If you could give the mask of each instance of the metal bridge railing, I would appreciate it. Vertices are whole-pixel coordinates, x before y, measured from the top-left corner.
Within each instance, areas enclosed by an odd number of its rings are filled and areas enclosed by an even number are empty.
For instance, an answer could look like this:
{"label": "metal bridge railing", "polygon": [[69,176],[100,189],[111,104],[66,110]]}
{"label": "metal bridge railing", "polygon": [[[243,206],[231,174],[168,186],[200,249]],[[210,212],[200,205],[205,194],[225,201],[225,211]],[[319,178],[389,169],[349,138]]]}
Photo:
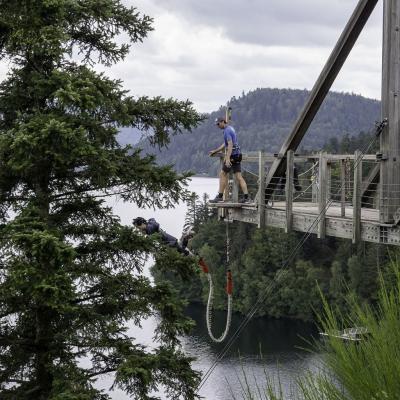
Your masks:
{"label": "metal bridge railing", "polygon": [[[252,202],[244,205],[239,203],[241,192],[238,184],[232,175],[224,197],[226,204],[217,204],[219,216],[256,224],[260,227],[267,225],[283,228],[287,232],[294,230],[306,233],[312,224],[312,229],[321,239],[327,235],[352,239],[354,243],[363,240],[378,243],[400,244],[400,184],[383,184],[379,182],[381,164],[376,155],[364,154],[358,151],[352,155],[334,155],[325,153],[301,155],[297,155],[290,151],[285,155],[286,171],[282,176],[276,177],[267,185],[266,178],[270,167],[275,159],[283,156],[257,152],[243,154],[242,167],[242,174],[246,181]],[[387,222],[384,213],[390,207],[394,216],[392,221]]]}
{"label": "metal bridge railing", "polygon": [[[327,203],[331,202],[331,207],[336,208],[335,216],[353,220],[354,226],[360,226],[362,216],[379,215],[379,211],[374,214],[366,210],[379,210],[382,205],[389,204],[399,211],[397,224],[400,220],[400,185],[393,185],[389,188],[379,183],[379,163],[376,159],[376,155],[364,155],[359,163],[358,152],[352,155],[343,155],[329,154],[322,152],[318,154],[300,155],[289,152],[286,157],[286,173],[282,176],[273,178],[269,186],[274,188],[272,192],[266,193],[266,177],[271,164],[279,156],[260,152],[243,153],[242,168],[242,174],[246,181],[252,202],[251,207],[255,207],[259,210],[260,218],[259,226],[264,226],[265,208],[285,208],[287,216],[287,230],[291,230],[293,212],[300,207],[304,210],[314,207],[314,213],[323,212],[320,233],[323,237],[323,226],[325,215],[324,209]],[[231,175],[224,198],[227,203],[239,203],[241,196],[239,185]],[[390,199],[381,194],[390,192]],[[222,163],[223,157],[219,154]]]}

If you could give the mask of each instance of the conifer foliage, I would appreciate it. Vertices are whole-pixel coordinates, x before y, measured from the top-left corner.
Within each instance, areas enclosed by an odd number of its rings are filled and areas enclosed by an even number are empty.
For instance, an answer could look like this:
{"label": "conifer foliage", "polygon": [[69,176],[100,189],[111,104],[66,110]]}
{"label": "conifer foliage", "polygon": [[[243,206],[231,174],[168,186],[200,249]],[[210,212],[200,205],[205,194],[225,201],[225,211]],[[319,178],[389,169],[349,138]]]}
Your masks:
{"label": "conifer foliage", "polygon": [[[132,227],[123,225],[104,202],[104,196],[117,194],[124,200],[143,206],[166,207],[187,196],[184,186],[187,176],[179,176],[169,167],[158,167],[153,158],[142,154],[139,150],[120,146],[115,138],[120,126],[130,126],[146,131],[152,144],[163,147],[172,135],[196,126],[202,117],[196,113],[189,101],[147,97],[135,98],[122,88],[122,83],[92,69],[96,62],[108,66],[123,60],[132,44],[142,41],[152,29],[152,19],[118,0],[0,0],[0,59],[10,67],[6,78],[0,85],[0,255],[0,385],[2,399],[108,399],[108,395],[94,388],[95,379],[107,373],[115,373],[115,385],[136,398],[148,399],[157,385],[163,385],[170,398],[193,398],[198,376],[190,369],[190,360],[180,351],[177,336],[187,331],[191,324],[181,314],[182,305],[168,285],[152,285],[141,273],[145,254],[162,248],[153,241],[139,236]],[[154,350],[148,350],[130,338],[125,327],[128,320],[139,325],[140,318],[157,314],[159,322]],[[188,275],[191,262],[166,250],[169,259],[159,252],[157,261],[173,271],[175,260],[182,274]]]}

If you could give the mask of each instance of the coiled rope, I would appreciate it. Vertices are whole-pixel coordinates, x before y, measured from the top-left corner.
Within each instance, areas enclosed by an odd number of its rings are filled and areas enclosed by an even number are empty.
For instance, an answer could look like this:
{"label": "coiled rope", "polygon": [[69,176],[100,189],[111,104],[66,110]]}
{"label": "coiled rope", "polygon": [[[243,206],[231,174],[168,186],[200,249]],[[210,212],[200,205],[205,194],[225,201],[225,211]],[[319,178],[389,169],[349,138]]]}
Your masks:
{"label": "coiled rope", "polygon": [[212,313],[213,309],[214,291],[214,287],[211,275],[209,271],[208,267],[202,259],[200,259],[199,264],[206,275],[209,285],[209,289],[207,305],[206,310],[206,321],[208,334],[212,341],[219,343],[225,340],[229,332],[230,326],[231,324],[232,308],[233,300],[232,302],[233,285],[232,276],[230,270],[227,271],[226,291],[227,295],[227,314],[225,328],[223,332],[220,337],[215,337],[212,331],[213,315]]}
{"label": "coiled rope", "polygon": [[[231,271],[227,268],[226,277],[226,286],[225,290],[227,295],[227,312],[225,328],[221,336],[217,337],[213,334],[212,328],[213,322],[213,312],[214,291],[214,287],[211,274],[208,267],[205,263],[204,260],[200,259],[199,264],[206,275],[209,285],[209,290],[206,311],[206,319],[207,329],[210,339],[216,343],[220,343],[224,341],[228,335],[231,323],[233,298],[232,300],[233,287],[233,283]],[[229,255],[230,245],[228,224],[227,222],[226,229],[226,265],[229,266]]]}
{"label": "coiled rope", "polygon": [[[232,307],[232,294],[227,293],[227,314],[225,328],[223,332],[220,337],[215,337],[212,331],[212,323],[213,317],[212,313],[214,293],[213,292],[213,284],[212,279],[210,274],[208,272],[207,277],[209,284],[209,292],[206,313],[206,320],[208,333],[211,340],[217,343],[220,343],[225,340],[229,332],[230,327],[231,323]],[[227,281],[229,279],[227,276]]]}

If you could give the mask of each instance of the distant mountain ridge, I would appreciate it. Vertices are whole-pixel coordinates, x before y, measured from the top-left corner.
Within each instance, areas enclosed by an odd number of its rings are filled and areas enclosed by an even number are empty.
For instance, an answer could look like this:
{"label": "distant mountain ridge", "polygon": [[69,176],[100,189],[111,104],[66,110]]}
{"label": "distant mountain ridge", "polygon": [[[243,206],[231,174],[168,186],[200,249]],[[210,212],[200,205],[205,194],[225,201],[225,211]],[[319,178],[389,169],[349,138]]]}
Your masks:
{"label": "distant mountain ridge", "polygon": [[[258,150],[264,150],[268,152],[277,152],[285,139],[290,132],[309,94],[308,90],[278,89],[265,88],[252,91],[237,98],[233,97],[229,103],[233,110],[232,124],[238,133],[240,146],[243,152]],[[363,97],[359,95],[332,92],[328,95],[301,144],[301,148],[311,150],[321,149],[331,137],[341,138],[347,134],[351,136],[373,129],[374,122],[380,118],[380,101]],[[220,145],[223,141],[222,133],[214,124],[215,117],[224,116],[224,108],[209,114],[209,118],[205,121],[191,133],[186,133],[173,137],[168,148],[161,151],[152,148],[144,141],[139,142],[139,146],[144,148],[145,152],[157,155],[157,159],[160,164],[174,164],[177,171],[191,170],[197,174],[209,174],[214,175],[218,169],[218,161],[208,157],[208,151]]]}
{"label": "distant mountain ridge", "polygon": [[130,144],[133,145],[137,144],[140,140],[142,136],[142,132],[138,129],[137,128],[133,128],[123,127],[124,128],[120,128],[120,130],[117,136],[117,141],[118,139],[119,144],[124,145]]}

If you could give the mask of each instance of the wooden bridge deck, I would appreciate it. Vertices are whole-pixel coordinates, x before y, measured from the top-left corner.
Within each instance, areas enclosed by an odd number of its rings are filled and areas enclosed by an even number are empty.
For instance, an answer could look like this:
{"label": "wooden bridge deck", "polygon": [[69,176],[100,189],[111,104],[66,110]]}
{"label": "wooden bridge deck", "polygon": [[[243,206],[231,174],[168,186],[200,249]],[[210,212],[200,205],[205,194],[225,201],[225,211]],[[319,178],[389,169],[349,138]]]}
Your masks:
{"label": "wooden bridge deck", "polygon": [[[293,212],[304,214],[319,215],[318,204],[309,202],[293,202]],[[353,207],[349,205],[345,207],[345,213],[344,217],[341,216],[341,207],[340,203],[332,203],[330,207],[326,210],[326,216],[330,217],[348,218],[353,219]],[[379,210],[375,209],[367,208],[361,208],[361,219],[365,221],[374,222],[379,223]],[[277,202],[271,207],[277,209],[286,210],[286,202]]]}
{"label": "wooden bridge deck", "polygon": [[[318,203],[304,202],[292,202],[292,220],[291,227],[288,226],[287,217],[286,202],[281,201],[265,207],[265,225],[278,228],[285,229],[287,232],[291,230],[302,232],[310,231],[314,234],[321,238],[328,236],[339,237],[354,240],[353,231],[353,207],[347,204],[344,209],[344,216],[342,216],[341,203],[332,203],[326,211],[325,215],[321,219]],[[379,210],[368,208],[361,208],[360,235],[360,239],[364,241],[376,243],[384,243],[398,245],[400,244],[400,228],[395,225],[381,224],[379,221]],[[240,221],[259,225],[260,216],[257,204],[243,204],[239,203],[225,202],[226,203],[210,204],[211,207],[216,207],[224,210],[225,216],[230,221]]]}

